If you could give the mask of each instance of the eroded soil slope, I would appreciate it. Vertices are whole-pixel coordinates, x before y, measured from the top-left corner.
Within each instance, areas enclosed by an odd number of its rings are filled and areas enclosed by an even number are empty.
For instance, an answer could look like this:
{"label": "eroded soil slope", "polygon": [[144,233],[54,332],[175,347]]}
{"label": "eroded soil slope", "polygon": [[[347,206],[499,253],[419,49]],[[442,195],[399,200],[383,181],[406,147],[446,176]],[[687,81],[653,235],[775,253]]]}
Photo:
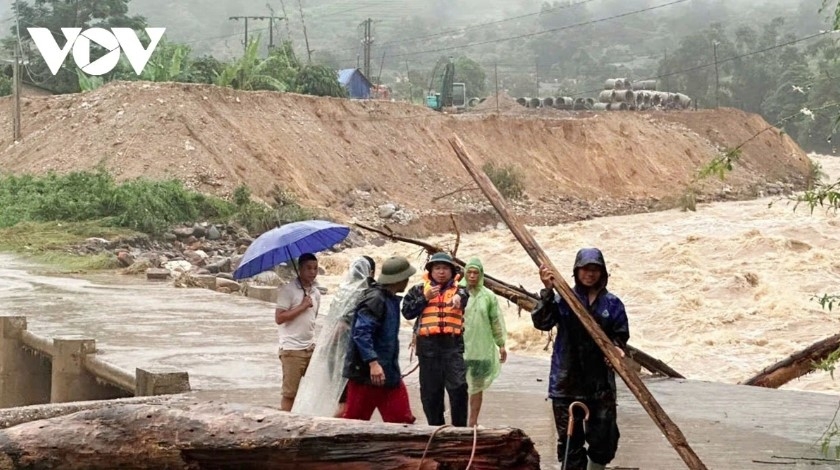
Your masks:
{"label": "eroded soil slope", "polygon": [[[90,169],[101,164],[121,179],[175,177],[200,190],[226,195],[243,182],[251,186],[256,196],[265,198],[275,185],[294,191],[304,204],[315,206],[339,219],[377,220],[378,206],[390,202],[401,208],[402,222],[413,220],[420,233],[435,223],[435,214],[478,213],[488,210],[478,192],[463,192],[436,201],[432,199],[471,182],[445,140],[454,133],[459,135],[477,161],[517,166],[526,181],[528,201],[516,208],[532,222],[551,222],[604,214],[652,210],[671,204],[684,192],[699,168],[710,161],[721,149],[734,147],[751,138],[744,146],[740,164],[726,182],[708,181],[699,184],[707,198],[753,196],[775,182],[803,185],[809,169],[807,156],[789,137],[771,129],[761,117],[730,109],[649,113],[505,114],[479,113],[451,116],[403,103],[346,100],[267,92],[245,92],[205,85],[116,82],[89,93],[22,99],[23,140],[13,144],[8,131],[0,136],[0,155],[3,171],[19,173]],[[10,130],[11,99],[0,100],[0,122]]]}

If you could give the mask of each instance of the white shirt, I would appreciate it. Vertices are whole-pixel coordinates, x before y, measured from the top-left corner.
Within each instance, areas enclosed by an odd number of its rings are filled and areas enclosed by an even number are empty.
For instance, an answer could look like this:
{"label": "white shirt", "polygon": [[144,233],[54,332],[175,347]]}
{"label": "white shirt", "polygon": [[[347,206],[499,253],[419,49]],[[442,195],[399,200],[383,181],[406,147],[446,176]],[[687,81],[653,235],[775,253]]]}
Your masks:
{"label": "white shirt", "polygon": [[[313,305],[293,319],[278,326],[280,350],[304,350],[314,345],[314,337],[316,321],[322,295],[315,284],[309,289],[308,294],[312,299]],[[278,288],[277,308],[283,310],[289,310],[300,304],[304,297],[304,291],[298,278]]]}

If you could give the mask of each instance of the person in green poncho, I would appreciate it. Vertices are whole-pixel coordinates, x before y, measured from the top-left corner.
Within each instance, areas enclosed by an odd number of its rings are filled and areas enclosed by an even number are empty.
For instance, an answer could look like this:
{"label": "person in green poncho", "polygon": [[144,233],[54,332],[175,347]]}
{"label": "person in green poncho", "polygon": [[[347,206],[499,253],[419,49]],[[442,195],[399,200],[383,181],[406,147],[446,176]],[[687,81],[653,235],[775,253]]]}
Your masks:
{"label": "person in green poncho", "polygon": [[465,349],[464,356],[467,372],[467,379],[469,394],[469,427],[476,427],[483,399],[483,393],[499,375],[502,363],[506,361],[507,354],[505,348],[506,332],[504,319],[495,294],[484,286],[484,275],[483,266],[479,259],[473,257],[465,267],[465,276],[460,283],[467,288],[470,295],[470,301],[467,305],[465,313],[464,336]]}

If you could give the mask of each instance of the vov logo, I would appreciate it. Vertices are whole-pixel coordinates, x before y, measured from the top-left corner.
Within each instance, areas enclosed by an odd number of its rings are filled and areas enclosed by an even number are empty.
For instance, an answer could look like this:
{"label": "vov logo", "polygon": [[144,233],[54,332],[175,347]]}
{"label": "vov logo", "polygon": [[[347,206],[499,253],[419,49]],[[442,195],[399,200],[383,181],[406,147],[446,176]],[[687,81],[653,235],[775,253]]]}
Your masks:
{"label": "vov logo", "polygon": [[[141,74],[164,33],[165,28],[144,28],[151,41],[148,47],[144,49],[135,31],[130,28],[113,28],[109,31],[102,28],[91,28],[83,31],[79,28],[60,28],[66,39],[66,43],[63,48],[59,47],[52,33],[48,28],[27,28],[27,29],[52,74],[56,75],[72,47],[74,63],[85,73],[91,75],[103,75],[113,70],[119,62],[121,49],[137,75]],[[103,56],[91,63],[90,58],[91,40],[108,51]]]}

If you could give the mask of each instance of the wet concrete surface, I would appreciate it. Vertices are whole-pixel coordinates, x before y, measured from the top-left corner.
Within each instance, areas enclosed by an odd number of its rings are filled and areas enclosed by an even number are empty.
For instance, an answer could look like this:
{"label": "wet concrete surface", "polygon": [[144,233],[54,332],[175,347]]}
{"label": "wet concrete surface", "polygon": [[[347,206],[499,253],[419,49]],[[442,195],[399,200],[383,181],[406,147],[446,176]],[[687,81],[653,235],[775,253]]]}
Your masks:
{"label": "wet concrete surface", "polygon": [[[176,289],[165,283],[151,283],[142,278],[122,276],[53,277],[36,273],[30,265],[11,256],[0,254],[0,315],[26,315],[31,332],[45,337],[74,334],[96,339],[99,352],[105,360],[130,370],[142,366],[167,365],[189,371],[194,397],[273,406],[279,405],[280,370],[276,354],[276,333],[271,305],[260,301],[198,289]],[[647,379],[649,389],[686,436],[688,442],[710,469],[840,469],[840,461],[800,460],[824,458],[819,451],[819,438],[828,427],[840,401],[836,395],[776,390],[695,381]],[[558,468],[554,448],[557,437],[549,403],[545,398],[549,365],[548,359],[511,355],[500,377],[485,395],[481,424],[487,427],[506,425],[522,428],[534,439],[546,469]],[[622,435],[618,455],[612,465],[650,470],[685,469],[683,462],[629,391],[622,385],[619,392],[619,424]],[[425,423],[418,394],[417,372],[406,378],[418,423]],[[408,354],[404,355],[404,371],[409,369]],[[403,346],[408,344],[406,333]]]}

